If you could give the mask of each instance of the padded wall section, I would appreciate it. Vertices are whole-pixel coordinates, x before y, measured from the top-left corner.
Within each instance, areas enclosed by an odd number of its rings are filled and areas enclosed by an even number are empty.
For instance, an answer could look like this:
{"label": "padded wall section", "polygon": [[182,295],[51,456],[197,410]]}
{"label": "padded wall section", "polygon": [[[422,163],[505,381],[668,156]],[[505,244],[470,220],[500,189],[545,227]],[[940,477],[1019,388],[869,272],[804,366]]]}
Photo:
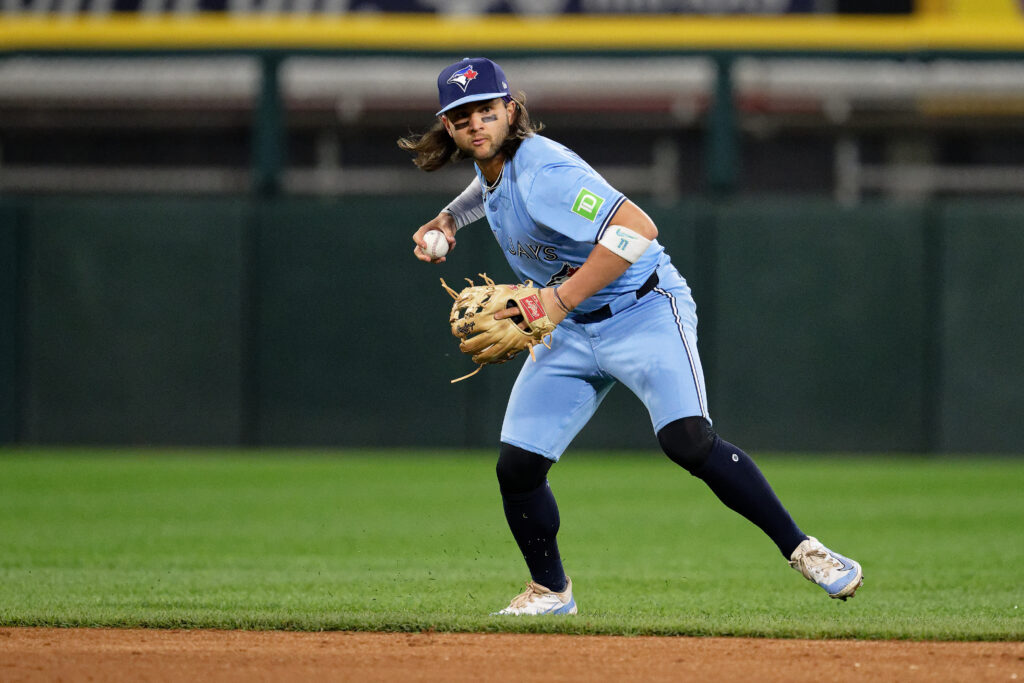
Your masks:
{"label": "padded wall section", "polygon": [[847,210],[823,201],[792,201],[740,203],[719,209],[715,283],[718,332],[714,349],[716,374],[708,382],[709,400],[718,429],[727,439],[759,449],[916,451],[924,447],[926,346],[924,337],[926,298],[923,210],[910,207],[870,204]]}
{"label": "padded wall section", "polygon": [[25,358],[28,386],[24,399],[25,439],[32,442],[108,444],[236,444],[240,433],[241,331],[240,317],[243,226],[248,214],[244,202],[167,199],[69,199],[32,201],[28,214],[29,232],[26,260],[28,302]]}
{"label": "padded wall section", "polygon": [[944,258],[942,270],[943,304],[940,311],[941,369],[937,384],[939,394],[941,439],[937,443],[940,450],[966,452],[1024,452],[1024,422],[1021,418],[1024,402],[1024,228],[1020,203],[1013,202],[989,202],[948,206],[941,213]]}

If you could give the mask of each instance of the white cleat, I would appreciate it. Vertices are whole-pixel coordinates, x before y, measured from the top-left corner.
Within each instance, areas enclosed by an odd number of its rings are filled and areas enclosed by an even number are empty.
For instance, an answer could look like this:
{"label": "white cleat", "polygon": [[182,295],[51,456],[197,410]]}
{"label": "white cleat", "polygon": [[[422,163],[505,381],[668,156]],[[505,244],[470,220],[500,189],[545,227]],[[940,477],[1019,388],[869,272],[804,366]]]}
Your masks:
{"label": "white cleat", "polygon": [[789,562],[790,566],[801,572],[804,577],[818,585],[826,591],[830,597],[845,600],[854,596],[855,591],[863,584],[863,573],[860,564],[828,549],[813,537],[809,537],[795,549]]}
{"label": "white cleat", "polygon": [[577,606],[572,594],[572,581],[567,577],[567,584],[565,590],[561,592],[555,592],[533,581],[528,582],[526,591],[513,598],[509,606],[493,614],[500,615],[537,615],[560,614],[577,614]]}

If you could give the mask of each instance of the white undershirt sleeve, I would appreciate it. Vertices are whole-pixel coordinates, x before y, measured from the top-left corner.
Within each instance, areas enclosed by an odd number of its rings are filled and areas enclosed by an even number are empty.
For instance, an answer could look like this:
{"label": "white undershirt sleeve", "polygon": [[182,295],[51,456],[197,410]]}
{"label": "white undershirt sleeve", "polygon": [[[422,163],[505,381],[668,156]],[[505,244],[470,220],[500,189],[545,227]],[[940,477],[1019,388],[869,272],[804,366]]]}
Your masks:
{"label": "white undershirt sleeve", "polygon": [[445,207],[443,211],[449,213],[455,219],[456,231],[484,217],[485,213],[481,186],[478,178],[474,178],[464,191]]}

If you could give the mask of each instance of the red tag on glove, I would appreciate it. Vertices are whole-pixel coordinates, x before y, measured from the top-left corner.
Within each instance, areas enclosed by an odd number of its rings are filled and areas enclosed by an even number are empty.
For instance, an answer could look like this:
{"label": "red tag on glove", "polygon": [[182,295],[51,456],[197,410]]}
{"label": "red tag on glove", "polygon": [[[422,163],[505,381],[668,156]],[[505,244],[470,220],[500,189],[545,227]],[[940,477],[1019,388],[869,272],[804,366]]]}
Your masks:
{"label": "red tag on glove", "polygon": [[529,322],[532,322],[543,317],[545,312],[539,301],[538,295],[531,295],[520,300],[519,305],[520,311]]}

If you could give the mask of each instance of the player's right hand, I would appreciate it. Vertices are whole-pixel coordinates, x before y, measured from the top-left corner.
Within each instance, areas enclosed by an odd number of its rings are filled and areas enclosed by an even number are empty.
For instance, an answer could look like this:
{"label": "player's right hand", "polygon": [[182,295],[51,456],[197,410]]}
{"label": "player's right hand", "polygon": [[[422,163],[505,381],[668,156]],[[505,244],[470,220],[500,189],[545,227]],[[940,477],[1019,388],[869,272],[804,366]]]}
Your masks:
{"label": "player's right hand", "polygon": [[446,258],[431,259],[423,250],[426,246],[422,238],[429,230],[440,230],[447,239],[449,247],[449,253],[454,249],[456,242],[455,237],[456,227],[454,219],[449,213],[443,211],[433,219],[419,228],[412,237],[416,245],[414,249],[414,256],[419,260],[430,263],[444,263]]}

